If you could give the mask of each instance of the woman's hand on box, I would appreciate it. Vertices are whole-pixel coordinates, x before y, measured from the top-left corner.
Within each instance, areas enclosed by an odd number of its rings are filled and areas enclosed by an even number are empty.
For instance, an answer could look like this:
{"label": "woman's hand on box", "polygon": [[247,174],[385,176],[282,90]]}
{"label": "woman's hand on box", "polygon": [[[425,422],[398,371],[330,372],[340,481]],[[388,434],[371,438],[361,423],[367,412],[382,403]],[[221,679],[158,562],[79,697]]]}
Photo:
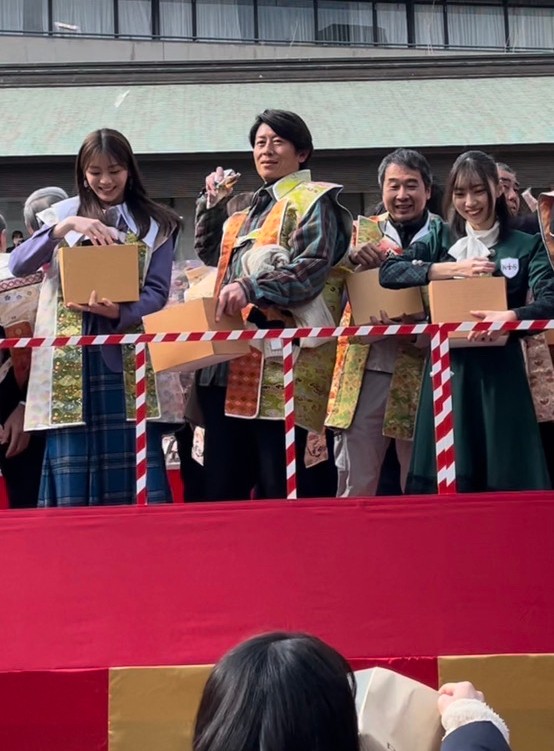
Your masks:
{"label": "woman's hand on box", "polygon": [[109,227],[98,220],[80,216],[68,217],[54,226],[53,235],[56,238],[62,239],[68,232],[73,231],[88,238],[94,245],[112,245],[118,238],[118,233],[115,228]]}
{"label": "woman's hand on box", "polygon": [[428,281],[436,281],[450,279],[458,277],[467,278],[474,278],[492,274],[496,268],[495,264],[485,258],[472,258],[462,260],[462,261],[433,263],[430,267],[428,273]]}
{"label": "woman's hand on box", "polygon": [[[482,321],[489,322],[512,322],[518,320],[515,312],[511,310],[503,311],[482,310],[480,311],[470,311],[471,315]],[[468,335],[468,341],[495,341],[505,334],[501,331],[471,331]]]}
{"label": "woman's hand on box", "polygon": [[222,315],[235,315],[248,305],[246,294],[241,284],[237,282],[232,282],[222,288],[217,302],[215,321],[219,322]]}
{"label": "woman's hand on box", "polygon": [[93,291],[87,305],[82,305],[70,302],[66,305],[71,311],[83,313],[86,312],[105,317],[114,320],[120,319],[120,307],[118,303],[114,303],[103,297],[99,302],[96,291]]}

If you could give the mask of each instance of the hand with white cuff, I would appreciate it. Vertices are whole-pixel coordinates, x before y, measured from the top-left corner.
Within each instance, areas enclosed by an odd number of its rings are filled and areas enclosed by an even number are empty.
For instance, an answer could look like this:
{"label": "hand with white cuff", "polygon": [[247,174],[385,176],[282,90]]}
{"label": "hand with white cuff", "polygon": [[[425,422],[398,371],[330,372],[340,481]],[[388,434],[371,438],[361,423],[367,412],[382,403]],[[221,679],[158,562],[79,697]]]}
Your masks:
{"label": "hand with white cuff", "polygon": [[503,719],[492,710],[485,702],[483,693],[475,688],[472,683],[466,681],[457,683],[447,683],[439,688],[438,710],[441,715],[441,721],[447,735],[465,725],[475,722],[491,722],[500,732],[508,744],[509,742],[509,731]]}

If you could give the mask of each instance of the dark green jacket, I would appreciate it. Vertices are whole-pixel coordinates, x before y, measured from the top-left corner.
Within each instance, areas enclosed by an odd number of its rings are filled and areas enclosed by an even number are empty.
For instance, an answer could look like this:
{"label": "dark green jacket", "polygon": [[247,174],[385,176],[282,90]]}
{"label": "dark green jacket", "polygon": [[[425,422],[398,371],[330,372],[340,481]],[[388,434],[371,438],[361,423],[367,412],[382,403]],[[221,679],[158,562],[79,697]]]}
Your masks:
{"label": "dark green jacket", "polygon": [[[499,241],[493,249],[493,254],[490,260],[496,264],[495,276],[502,276],[501,260],[513,259],[514,263],[509,265],[516,271],[510,279],[507,275],[507,287],[508,307],[514,310],[519,320],[554,319],[554,271],[540,235],[531,235],[515,230],[509,230],[505,239]],[[429,269],[432,264],[447,261],[453,261],[448,252],[453,243],[448,225],[443,222],[437,222],[432,225],[429,233],[424,239],[413,244],[402,255],[387,259],[380,270],[380,282],[385,288],[398,289],[413,286],[423,286],[428,284]],[[529,289],[533,294],[534,302],[525,304]]]}

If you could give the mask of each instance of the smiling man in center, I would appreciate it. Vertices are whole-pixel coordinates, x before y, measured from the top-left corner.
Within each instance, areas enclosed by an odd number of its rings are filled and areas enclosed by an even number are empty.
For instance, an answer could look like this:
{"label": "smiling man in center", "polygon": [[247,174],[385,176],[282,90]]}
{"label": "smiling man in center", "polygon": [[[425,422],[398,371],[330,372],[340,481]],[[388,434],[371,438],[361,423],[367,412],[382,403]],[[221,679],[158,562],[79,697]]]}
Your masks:
{"label": "smiling man in center", "polygon": [[[268,109],[256,118],[249,134],[256,170],[263,182],[247,209],[234,213],[222,224],[231,192],[207,209],[196,227],[196,240],[219,259],[215,295],[218,299],[217,315],[241,313],[259,327],[294,327],[307,320],[313,327],[339,323],[344,274],[338,266],[348,249],[351,231],[351,215],[336,200],[343,186],[313,181],[306,167],[313,151],[312,136],[304,121],[295,113]],[[195,388],[206,427],[204,453],[207,500],[246,500],[255,486],[258,498],[283,498],[286,494],[286,471],[284,445],[284,399],[282,351],[267,346],[233,362],[198,371]],[[309,339],[297,346],[294,374],[296,402],[296,438],[299,496],[305,495],[306,471],[303,460],[308,431],[322,433],[334,362],[335,343]],[[207,180],[208,192],[214,184],[213,174]]]}

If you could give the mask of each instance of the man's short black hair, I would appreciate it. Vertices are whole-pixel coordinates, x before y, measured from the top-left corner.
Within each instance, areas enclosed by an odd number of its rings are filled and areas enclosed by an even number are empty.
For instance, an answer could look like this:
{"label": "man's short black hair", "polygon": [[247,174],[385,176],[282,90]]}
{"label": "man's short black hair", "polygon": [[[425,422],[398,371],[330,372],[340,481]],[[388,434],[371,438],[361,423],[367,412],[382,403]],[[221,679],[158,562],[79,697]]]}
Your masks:
{"label": "man's short black hair", "polygon": [[11,238],[12,236],[12,240],[18,237],[24,238],[23,237],[23,232],[20,230],[14,230],[12,233]]}
{"label": "man's short black hair", "polygon": [[378,169],[378,182],[381,189],[383,188],[386,170],[392,164],[414,171],[418,171],[426,188],[430,189],[432,185],[433,181],[430,165],[425,157],[420,153],[414,150],[404,148],[400,148],[385,156],[381,162]]}
{"label": "man's short black hair", "polygon": [[249,134],[249,140],[252,147],[254,147],[256,135],[259,128],[262,124],[268,125],[277,135],[293,144],[297,152],[304,151],[308,151],[307,156],[304,161],[299,164],[302,168],[306,166],[313,152],[313,145],[312,136],[305,122],[300,116],[292,112],[272,109],[268,109],[257,116]]}

